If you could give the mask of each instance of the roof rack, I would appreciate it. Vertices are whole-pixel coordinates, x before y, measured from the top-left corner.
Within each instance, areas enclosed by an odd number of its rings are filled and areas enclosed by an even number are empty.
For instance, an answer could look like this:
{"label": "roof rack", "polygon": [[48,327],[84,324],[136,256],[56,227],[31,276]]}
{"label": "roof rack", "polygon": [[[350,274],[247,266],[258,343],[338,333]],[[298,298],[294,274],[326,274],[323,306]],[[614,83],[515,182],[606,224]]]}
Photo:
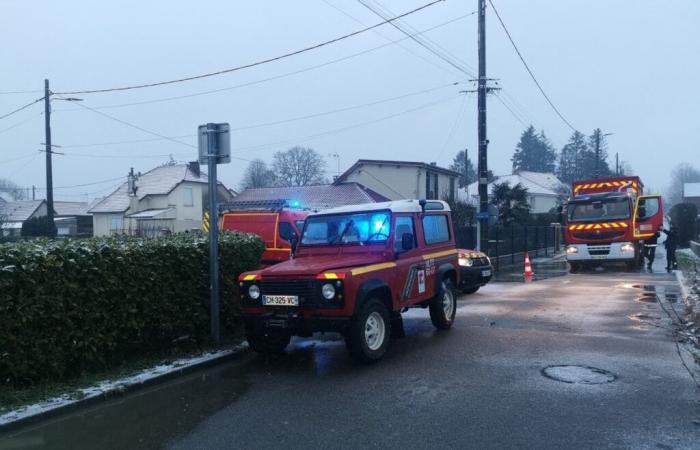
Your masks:
{"label": "roof rack", "polygon": [[234,201],[222,204],[219,205],[219,212],[222,213],[237,211],[281,211],[282,209],[290,207],[288,200],[284,199],[276,199],[272,200],[260,200],[238,201]]}

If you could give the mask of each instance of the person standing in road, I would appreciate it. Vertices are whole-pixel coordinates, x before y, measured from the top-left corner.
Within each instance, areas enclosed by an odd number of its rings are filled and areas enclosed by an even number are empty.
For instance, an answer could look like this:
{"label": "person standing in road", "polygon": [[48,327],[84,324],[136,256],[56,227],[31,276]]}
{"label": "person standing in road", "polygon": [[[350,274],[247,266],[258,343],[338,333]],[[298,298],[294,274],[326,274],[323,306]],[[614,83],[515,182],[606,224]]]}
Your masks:
{"label": "person standing in road", "polygon": [[657,231],[654,236],[644,241],[643,258],[646,258],[648,261],[647,266],[648,270],[652,271],[652,267],[655,257],[655,253],[658,242],[659,233]]}
{"label": "person standing in road", "polygon": [[667,236],[664,246],[665,246],[667,254],[667,265],[666,270],[670,272],[670,271],[678,268],[678,264],[677,262],[675,253],[677,248],[678,243],[677,228],[672,225],[669,230],[662,230]]}

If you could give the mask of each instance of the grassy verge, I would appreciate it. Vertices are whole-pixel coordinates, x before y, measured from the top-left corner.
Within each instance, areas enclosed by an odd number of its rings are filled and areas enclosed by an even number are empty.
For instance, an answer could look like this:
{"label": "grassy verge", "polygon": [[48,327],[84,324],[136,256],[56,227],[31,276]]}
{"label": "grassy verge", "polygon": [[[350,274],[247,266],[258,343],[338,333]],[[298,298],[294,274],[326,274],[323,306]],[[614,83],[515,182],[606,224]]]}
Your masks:
{"label": "grassy verge", "polygon": [[88,388],[105,381],[116,380],[134,375],[159,365],[170,363],[178,359],[194,357],[213,351],[229,349],[243,341],[243,335],[227,336],[220,345],[208,344],[183,343],[170,349],[153,354],[138,356],[120,363],[102,371],[83,373],[69,380],[58,382],[47,381],[23,388],[12,388],[0,385],[0,415],[23,406],[32,404],[67,394],[74,399],[79,399],[81,395],[80,389]]}

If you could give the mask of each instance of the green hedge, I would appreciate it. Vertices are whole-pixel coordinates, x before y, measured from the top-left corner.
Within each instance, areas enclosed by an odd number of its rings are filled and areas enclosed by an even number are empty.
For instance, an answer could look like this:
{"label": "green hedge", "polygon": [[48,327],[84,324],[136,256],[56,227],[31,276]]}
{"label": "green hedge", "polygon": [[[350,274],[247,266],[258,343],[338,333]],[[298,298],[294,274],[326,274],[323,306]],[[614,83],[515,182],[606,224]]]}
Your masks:
{"label": "green hedge", "polygon": [[[200,234],[180,234],[153,240],[130,237],[117,237],[67,241],[40,240],[0,245],[0,384],[24,385],[43,380],[65,379],[85,371],[104,368],[135,355],[169,348],[177,339],[205,340],[209,332],[209,315],[208,240]],[[221,295],[223,325],[230,329],[234,310],[237,305],[237,278],[239,273],[257,266],[265,246],[257,236],[224,232],[220,237]]]}

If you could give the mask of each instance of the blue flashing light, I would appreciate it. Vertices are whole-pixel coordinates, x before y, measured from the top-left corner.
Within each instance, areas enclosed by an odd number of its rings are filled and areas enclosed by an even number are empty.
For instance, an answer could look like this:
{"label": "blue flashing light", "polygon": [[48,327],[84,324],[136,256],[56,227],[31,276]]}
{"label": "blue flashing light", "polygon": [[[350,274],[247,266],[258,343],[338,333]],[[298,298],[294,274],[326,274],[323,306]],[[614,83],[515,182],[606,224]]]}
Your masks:
{"label": "blue flashing light", "polygon": [[300,208],[301,206],[301,204],[299,200],[294,200],[290,201],[290,207],[293,208]]}

